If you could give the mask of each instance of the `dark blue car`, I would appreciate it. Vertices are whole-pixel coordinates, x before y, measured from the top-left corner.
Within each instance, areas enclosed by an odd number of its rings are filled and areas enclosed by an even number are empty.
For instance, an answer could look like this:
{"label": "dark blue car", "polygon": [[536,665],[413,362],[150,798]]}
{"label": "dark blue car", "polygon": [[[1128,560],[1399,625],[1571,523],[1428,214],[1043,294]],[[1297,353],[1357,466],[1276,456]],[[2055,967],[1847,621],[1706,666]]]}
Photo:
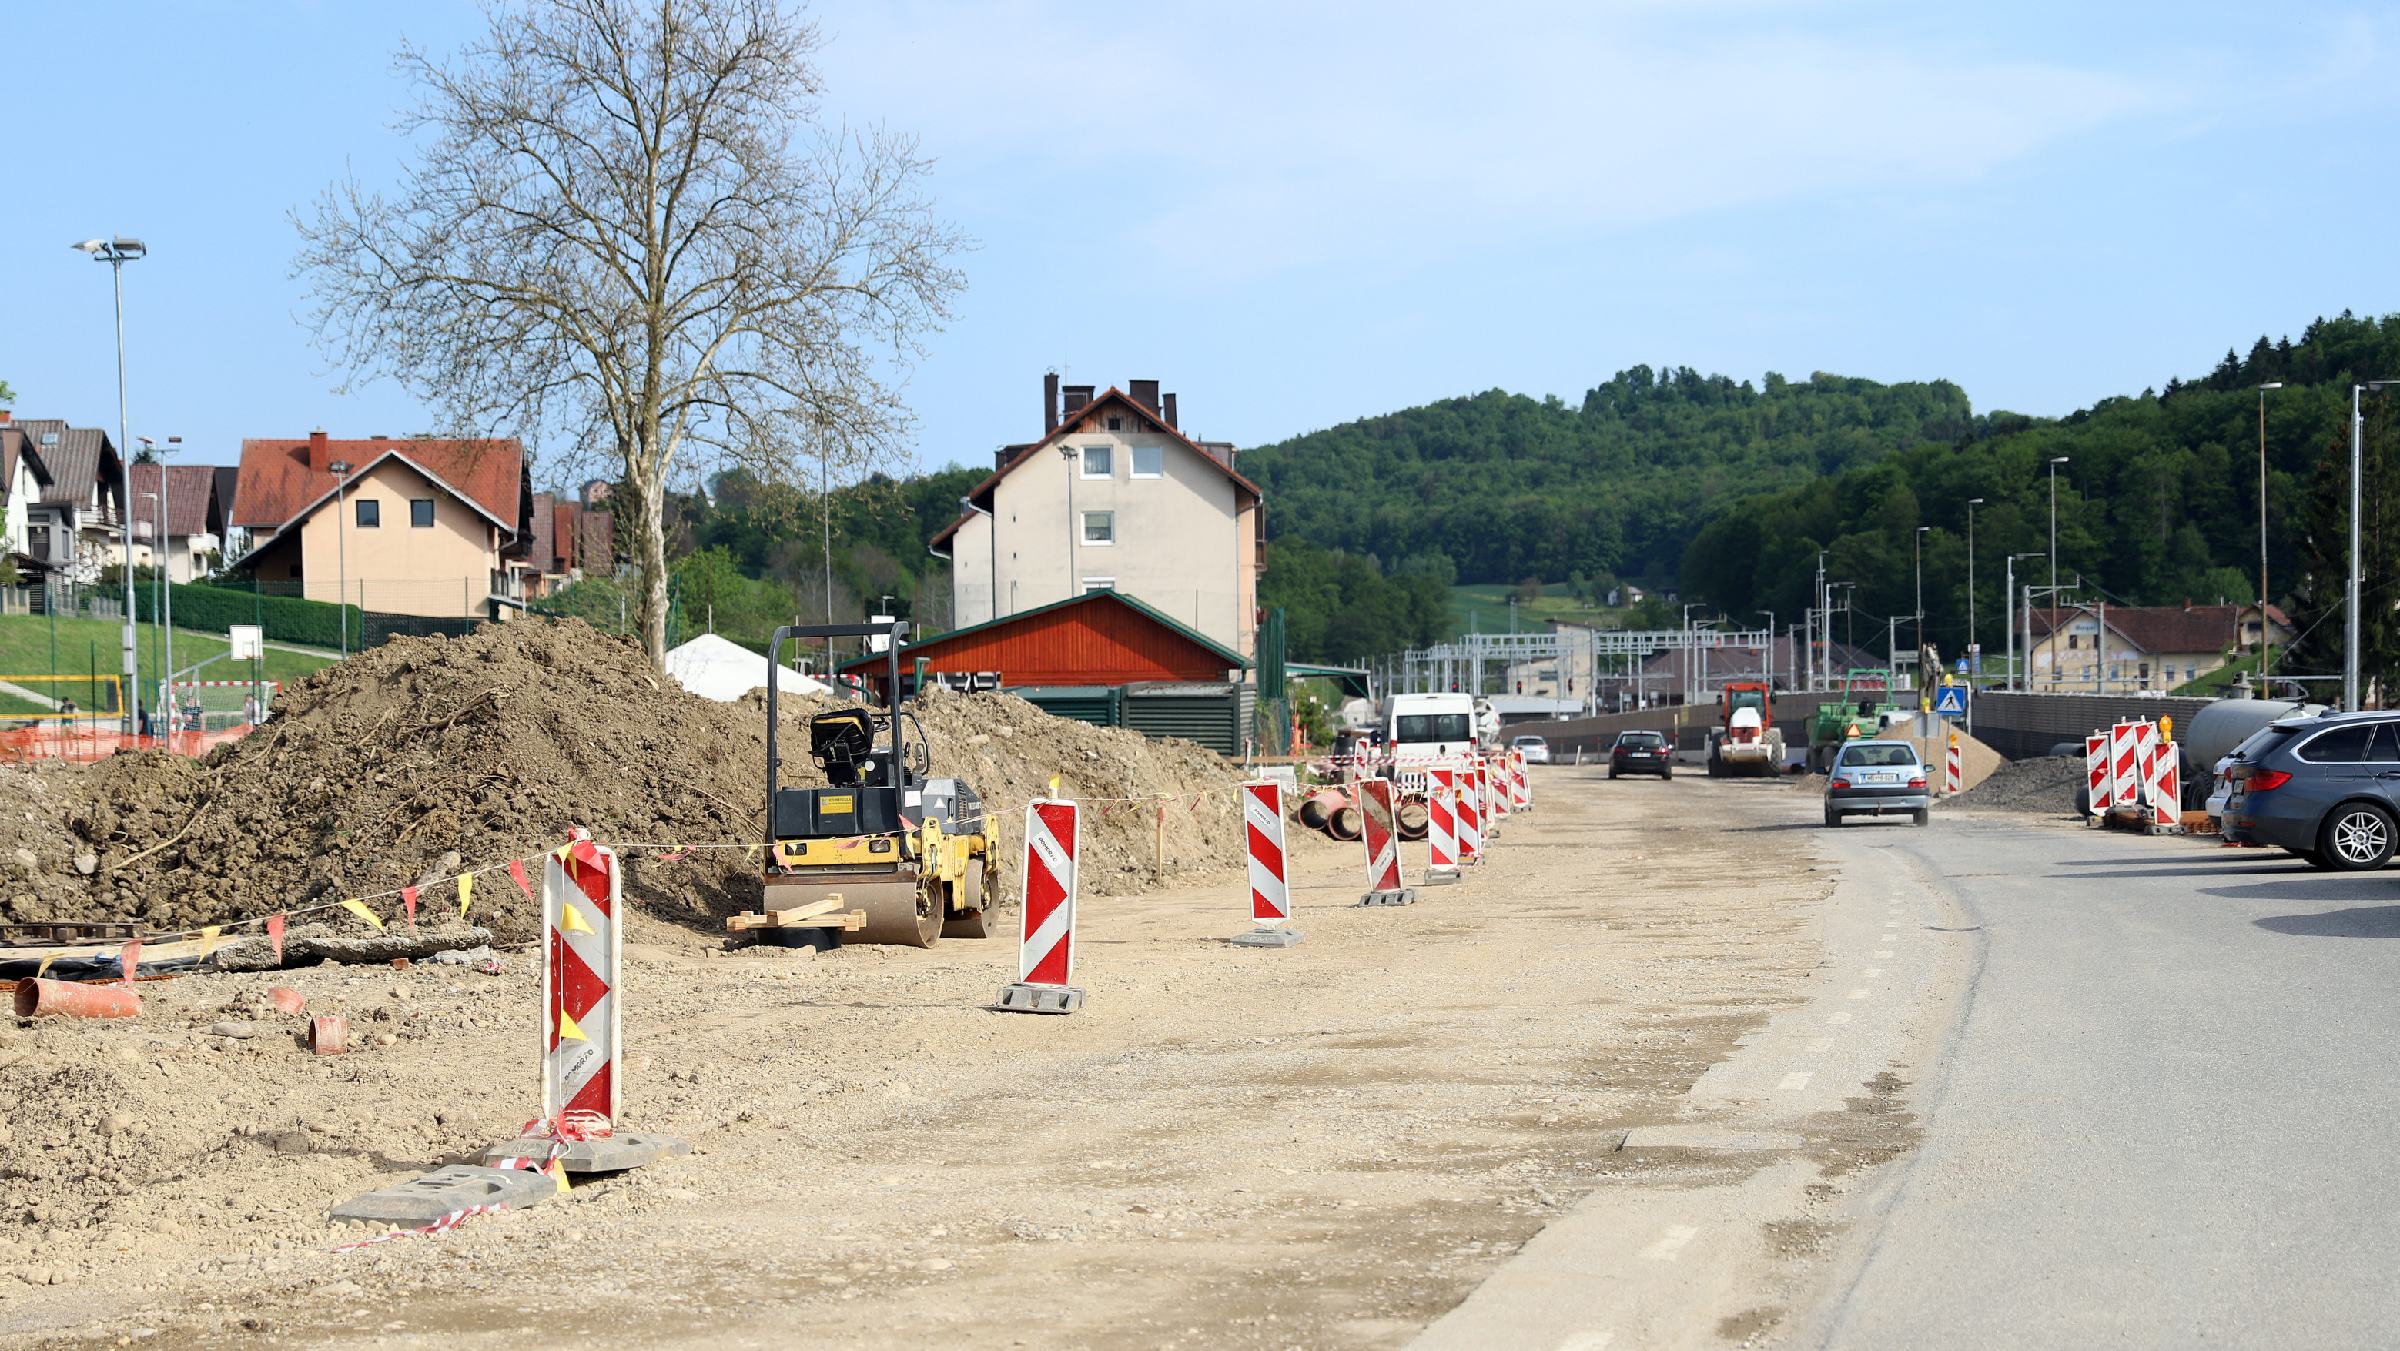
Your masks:
{"label": "dark blue car", "polygon": [[2282,848],[2321,868],[2362,871],[2383,867],[2400,843],[2400,711],[2328,714],[2276,722],[2250,737],[2234,752],[2226,771],[2228,791],[2222,822],[2228,840]]}

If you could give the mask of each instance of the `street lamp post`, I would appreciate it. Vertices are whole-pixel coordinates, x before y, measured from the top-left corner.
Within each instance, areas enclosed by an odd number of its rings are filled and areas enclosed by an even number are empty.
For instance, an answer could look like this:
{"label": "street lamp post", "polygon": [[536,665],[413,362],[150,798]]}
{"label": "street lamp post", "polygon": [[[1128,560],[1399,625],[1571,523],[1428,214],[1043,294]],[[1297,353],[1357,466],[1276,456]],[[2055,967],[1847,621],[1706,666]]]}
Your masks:
{"label": "street lamp post", "polygon": [[1968,518],[1968,556],[1967,561],[1969,626],[1964,655],[1969,661],[1968,673],[1971,684],[1979,664],[1975,659],[1979,649],[1976,622],[1974,523],[1974,508],[1986,500],[1979,497],[1967,500]]}
{"label": "street lamp post", "polygon": [[160,483],[153,529],[154,552],[159,556],[163,580],[159,590],[159,623],[163,630],[165,670],[162,674],[167,684],[168,702],[172,708],[172,678],[176,670],[173,653],[171,532],[168,527],[171,508],[169,477],[165,455],[181,447],[181,436],[168,436],[164,447],[146,437],[140,439],[144,447],[158,457]]}
{"label": "street lamp post", "polygon": [[346,545],[345,492],[347,479],[351,466],[348,461],[334,460],[326,467],[337,479],[337,618],[341,631],[339,655],[346,660],[347,654],[346,565]]}
{"label": "street lamp post", "polygon": [[2049,459],[2050,489],[2049,572],[2049,585],[2054,589],[2057,585],[2057,465],[2069,462],[2070,457],[2060,456]]}
{"label": "street lamp post", "polygon": [[1923,628],[1924,616],[1922,594],[1922,544],[1924,535],[1930,530],[1931,526],[1921,525],[1916,528],[1914,537],[1915,551],[1915,583],[1914,638],[1917,655],[1917,674],[1922,681],[1926,674],[1924,668],[1925,646],[1923,639]]}
{"label": "street lamp post", "polygon": [[1768,618],[1767,638],[1762,665],[1764,679],[1768,686],[1771,698],[1773,686],[1773,655],[1772,646],[1775,639],[1776,616],[1774,611],[1763,609],[1758,612],[1763,614]]}
{"label": "street lamp post", "polygon": [[2269,650],[2271,639],[2267,609],[2270,603],[2268,579],[2268,546],[2266,408],[2265,391],[2284,387],[2281,381],[2258,384],[2260,572],[2260,641],[2259,652],[2260,698],[2269,697],[2266,684],[2269,672]]}
{"label": "street lamp post", "polygon": [[[121,639],[123,673],[127,695],[138,697],[137,642],[135,634],[134,605],[135,592],[131,548],[131,495],[124,334],[122,302],[122,265],[146,256],[146,246],[140,241],[119,236],[108,239],[90,239],[70,246],[112,266],[120,407],[120,431],[117,443],[121,457],[121,528],[124,550],[124,620]],[[122,710],[122,729],[129,736],[133,731],[133,708],[128,698]]]}
{"label": "street lamp post", "polygon": [[2344,710],[2356,711],[2360,708],[2361,566],[2360,520],[2362,509],[2363,417],[2361,399],[2363,392],[2400,384],[2400,380],[2379,380],[2353,384],[2352,442],[2350,471],[2347,590],[2346,595],[2346,649],[2344,679]]}
{"label": "street lamp post", "polygon": [[[2007,625],[2009,676],[2006,687],[2012,689],[2022,688],[2029,691],[2031,687],[2029,676],[2021,678],[2017,666],[2018,655],[2017,632],[2017,597],[2014,579],[2014,561],[2043,557],[2039,550],[2009,555],[2006,560],[2004,614]],[[2031,658],[2029,634],[2025,659],[2029,665]]]}
{"label": "street lamp post", "polygon": [[[151,508],[154,522],[160,510],[159,503],[159,494],[153,493],[144,493],[139,496],[152,504]],[[163,659],[161,679],[162,689],[165,683],[164,672],[172,669],[170,657]],[[131,569],[131,560],[129,551],[127,561],[127,568]],[[157,723],[154,715],[153,725],[155,730]],[[154,615],[156,597],[154,593]],[[156,652],[154,648],[154,657]]]}

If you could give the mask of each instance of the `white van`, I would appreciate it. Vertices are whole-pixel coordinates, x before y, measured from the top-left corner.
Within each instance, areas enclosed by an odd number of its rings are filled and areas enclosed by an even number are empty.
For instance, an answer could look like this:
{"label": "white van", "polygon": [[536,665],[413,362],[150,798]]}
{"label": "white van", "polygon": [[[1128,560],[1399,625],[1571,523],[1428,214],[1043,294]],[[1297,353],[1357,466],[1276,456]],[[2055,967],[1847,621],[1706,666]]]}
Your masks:
{"label": "white van", "polygon": [[1470,755],[1476,747],[1476,713],[1474,697],[1463,693],[1398,694],[1391,698],[1386,731],[1388,749],[1395,763],[1401,765]]}

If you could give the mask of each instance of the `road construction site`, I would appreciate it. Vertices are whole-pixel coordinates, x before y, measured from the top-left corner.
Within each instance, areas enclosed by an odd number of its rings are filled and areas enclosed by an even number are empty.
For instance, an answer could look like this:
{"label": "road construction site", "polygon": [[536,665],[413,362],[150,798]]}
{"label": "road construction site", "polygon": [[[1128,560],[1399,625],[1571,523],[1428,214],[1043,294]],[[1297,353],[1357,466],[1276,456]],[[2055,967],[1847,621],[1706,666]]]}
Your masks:
{"label": "road construction site", "polygon": [[[1234,767],[1190,746],[1059,721],[1000,696],[929,697],[920,710],[936,761],[974,775],[1019,852],[1023,803],[1051,791],[1083,797],[1083,869],[1071,1017],[998,1013],[992,992],[1019,972],[1013,913],[993,939],[820,950],[729,941],[724,919],[755,904],[762,707],[709,705],[651,682],[632,650],[569,625],[512,625],[465,640],[396,642],[296,689],[280,728],[197,762],[126,756],[89,769],[14,770],[12,920],[143,916],[246,959],[143,974],[138,1017],[0,1020],[0,1343],[28,1345],[501,1345],[536,1325],[555,1340],[619,1344],[1550,1347],[1922,1344],[2067,1344],[2111,1317],[2157,1346],[2245,1336],[2241,1291],[2340,1341],[2392,1314],[2360,1260],[2297,1236],[2270,1254],[2231,1219],[2244,1208],[2284,1226],[2285,1199],[2228,1179],[2273,1130],[2331,1122],[2292,1202],[2340,1208],[2359,1234],[2393,1226],[2342,1170],[2367,1165],[2370,1110],[2327,1097],[2379,1038],[2365,968],[2317,939],[2385,934],[2387,908],[2339,909],[2371,876],[2214,887],[2177,879],[2285,871],[2190,839],[2090,831],[2067,800],[2082,771],[2067,759],[1997,765],[1931,822],[1822,829],[1807,778],[1607,779],[1605,765],[1534,767],[1533,796],[1460,883],[1361,907],[1362,846],[1291,824],[1286,862],[1293,947],[1230,946],[1253,922]],[[442,1229],[369,1244],[327,1212],[346,1197],[485,1152],[542,1113],[541,911],[498,860],[544,856],[580,824],[624,858],[623,1115],[692,1150]],[[2349,1012],[2328,1032],[2303,1010],[2237,1026],[2192,988],[2218,980],[2222,945],[2243,949],[2258,981],[2311,979]],[[2281,1099],[2256,1128],[2226,1119],[2222,1066],[2186,1048],[2223,1044],[2282,1059]],[[2132,1234],[2193,1233],[2145,1277],[2176,1318],[2128,1319],[2108,1307]],[[346,1054],[311,1053],[311,1017],[346,1021]],[[2357,1283],[2320,1300],[2293,1262]],[[2041,1163],[2058,1139],[2081,1141],[2070,1169]],[[2226,1121],[2224,1137],[2193,1148],[2192,1121]],[[2028,1282],[2063,1296],[2027,1321]],[[414,933],[413,958],[368,960]],[[2258,1278],[2212,1287],[2229,1263]]]}

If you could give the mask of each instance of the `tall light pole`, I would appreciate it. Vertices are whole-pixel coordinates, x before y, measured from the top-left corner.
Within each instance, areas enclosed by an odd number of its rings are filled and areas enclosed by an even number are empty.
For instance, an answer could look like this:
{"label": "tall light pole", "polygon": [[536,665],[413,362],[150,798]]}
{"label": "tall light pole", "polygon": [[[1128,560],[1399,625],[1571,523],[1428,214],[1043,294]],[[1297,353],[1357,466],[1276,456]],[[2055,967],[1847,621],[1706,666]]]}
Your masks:
{"label": "tall light pole", "polygon": [[1767,638],[1762,666],[1764,678],[1769,687],[1770,699],[1772,694],[1773,678],[1772,645],[1775,639],[1776,616],[1774,611],[1763,609],[1757,612],[1764,614],[1768,618]]}
{"label": "tall light pole", "polygon": [[2266,412],[2265,391],[2283,388],[2283,381],[2261,383],[2256,387],[2258,394],[2260,569],[2260,645],[2259,650],[2260,698],[2270,697],[2266,687],[2269,670],[2269,650],[2271,638],[2267,609],[2270,602],[2268,579],[2268,544]]}
{"label": "tall light pole", "polygon": [[1963,654],[1969,661],[1968,674],[1971,683],[1979,663],[1976,659],[1979,650],[1976,617],[1974,525],[1974,509],[1986,500],[1979,497],[1967,500],[1968,518],[1968,594],[1969,626],[1965,648]]}
{"label": "tall light pole", "polygon": [[1931,526],[1921,525],[1916,528],[1914,536],[1915,550],[1915,587],[1914,638],[1917,654],[1917,673],[1921,680],[1926,674],[1924,667],[1925,645],[1923,639],[1924,613],[1922,595],[1922,544],[1924,535],[1930,530]]}
{"label": "tall light pole", "polygon": [[[124,620],[122,632],[122,664],[127,696],[138,696],[137,644],[134,615],[135,588],[131,549],[131,524],[130,443],[128,433],[125,350],[122,302],[122,265],[146,256],[146,246],[139,240],[118,236],[107,239],[90,239],[70,246],[113,268],[118,379],[120,399],[120,430],[117,443],[120,453],[122,504],[121,534],[124,546]],[[129,700],[122,701],[122,730],[128,736],[133,732],[133,708]]]}
{"label": "tall light pole", "polygon": [[[2014,561],[2043,557],[2039,550],[2009,555],[2006,560],[2005,578],[2004,613],[2008,628],[2007,636],[2009,667],[2009,677],[2005,687],[2010,689],[2023,688],[2029,691],[2031,686],[2029,677],[2020,680],[2017,664],[2017,597],[2014,579]],[[2025,657],[2029,665],[2031,658],[2029,641]]]}
{"label": "tall light pole", "polygon": [[169,704],[172,708],[171,684],[175,670],[172,633],[172,576],[171,533],[168,522],[171,512],[169,476],[165,454],[181,447],[182,437],[168,436],[164,448],[147,437],[140,438],[142,445],[157,457],[160,474],[157,515],[154,520],[154,545],[160,553],[163,582],[159,590],[160,601],[159,622],[163,630],[165,669],[163,673],[168,689]]}
{"label": "tall light pole", "polygon": [[2070,457],[2060,456],[2049,459],[2050,489],[2049,586],[2054,589],[2057,585],[2057,465],[2069,462]]}
{"label": "tall light pole", "polygon": [[[142,493],[141,498],[151,503],[155,521],[158,510],[159,494],[151,493]],[[171,669],[171,659],[166,659],[165,669]],[[129,552],[127,562],[128,569],[131,569],[131,561]],[[155,716],[153,726],[155,731],[157,725]]]}
{"label": "tall light pole", "polygon": [[1809,634],[1809,687],[1813,690],[1818,688],[1819,659],[1817,653],[1817,623],[1822,623],[1826,640],[1824,666],[1828,685],[1830,681],[1830,616],[1825,576],[1826,550],[1819,550],[1815,588],[1809,612],[1812,621]]}
{"label": "tall light pole", "polygon": [[337,478],[337,621],[341,628],[340,655],[346,660],[347,652],[345,488],[351,466],[347,461],[335,460],[327,464],[328,471]]}
{"label": "tall light pole", "polygon": [[2400,384],[2397,380],[2376,380],[2353,385],[2352,440],[2350,474],[2347,589],[2346,598],[2346,648],[2344,682],[2344,711],[2357,711],[2360,707],[2359,692],[2361,629],[2361,566],[2360,519],[2362,508],[2363,420],[2361,397],[2364,391]]}

